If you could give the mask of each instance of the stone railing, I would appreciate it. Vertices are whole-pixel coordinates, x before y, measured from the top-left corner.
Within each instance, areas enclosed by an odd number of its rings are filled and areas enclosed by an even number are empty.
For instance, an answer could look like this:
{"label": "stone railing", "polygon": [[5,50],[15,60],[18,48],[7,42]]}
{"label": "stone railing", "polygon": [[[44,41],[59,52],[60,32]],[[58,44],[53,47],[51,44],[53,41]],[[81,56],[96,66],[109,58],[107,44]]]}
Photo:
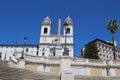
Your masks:
{"label": "stone railing", "polygon": [[106,66],[106,62],[104,61],[92,59],[78,58],[73,58],[72,62],[71,63],[72,65],[76,65],[81,66],[79,65],[84,66],[91,66],[104,67]]}
{"label": "stone railing", "polygon": [[50,56],[49,60],[49,64],[58,65],[60,65],[60,58],[58,57],[54,58],[56,57],[52,57],[52,59]]}
{"label": "stone railing", "polygon": [[[96,67],[120,67],[120,62],[118,61],[113,61],[115,60],[111,61],[105,61],[93,59],[78,58],[71,58],[71,65],[75,66],[73,65],[82,66],[89,66],[93,67],[91,66]],[[37,56],[30,55],[26,54],[25,57],[25,61],[28,62],[37,63],[41,64],[39,63],[46,64],[51,64],[56,65],[60,65],[60,59],[62,58],[58,57],[51,57]]]}
{"label": "stone railing", "polygon": [[45,63],[45,58],[41,56],[35,56],[26,54],[25,57],[25,61],[27,62],[40,63]]}
{"label": "stone railing", "polygon": [[45,64],[55,64],[53,65],[57,64],[56,65],[60,64],[60,57],[49,57],[39,56],[35,56],[26,54],[25,57],[25,61],[28,62],[34,63]]}
{"label": "stone railing", "polygon": [[[9,62],[9,65],[12,65],[11,67],[21,68],[25,68],[27,62],[28,64],[33,63],[38,65],[36,66],[30,64],[29,67],[31,66],[32,67],[34,66],[35,67],[37,71],[50,72],[52,70],[59,69],[60,72],[59,72],[63,77],[64,73],[65,73],[67,76],[69,72],[71,77],[74,73],[74,75],[78,75],[95,76],[100,74],[100,76],[120,76],[120,63],[119,61],[109,60],[111,61],[106,61],[91,59],[80,58],[66,57],[62,56],[64,57],[50,57],[38,56],[28,55],[26,54],[24,58],[25,59],[20,59],[18,63],[15,63],[15,64],[11,62]],[[13,64],[15,65],[14,67]]]}

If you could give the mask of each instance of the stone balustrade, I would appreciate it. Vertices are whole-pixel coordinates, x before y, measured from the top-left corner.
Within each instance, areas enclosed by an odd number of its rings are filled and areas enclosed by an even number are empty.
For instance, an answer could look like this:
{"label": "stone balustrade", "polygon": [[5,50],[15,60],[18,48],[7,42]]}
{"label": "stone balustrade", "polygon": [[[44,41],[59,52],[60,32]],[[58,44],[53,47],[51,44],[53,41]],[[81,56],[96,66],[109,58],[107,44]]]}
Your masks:
{"label": "stone balustrade", "polygon": [[[29,55],[25,55],[25,57],[24,62],[20,60],[17,64],[15,64],[14,65],[16,65],[16,68],[18,67],[19,68],[24,68],[28,70],[30,69],[31,70],[37,71],[50,72],[54,72],[59,74],[64,71],[68,73],[75,74],[73,75],[86,76],[120,76],[120,62],[115,60],[104,61],[100,60],[90,59],[70,57],[51,57],[37,56]],[[9,65],[12,65],[14,64],[13,63],[9,63]]]}
{"label": "stone balustrade", "polygon": [[26,62],[37,63],[45,63],[45,58],[43,56],[39,56],[29,55],[25,55],[25,60]]}

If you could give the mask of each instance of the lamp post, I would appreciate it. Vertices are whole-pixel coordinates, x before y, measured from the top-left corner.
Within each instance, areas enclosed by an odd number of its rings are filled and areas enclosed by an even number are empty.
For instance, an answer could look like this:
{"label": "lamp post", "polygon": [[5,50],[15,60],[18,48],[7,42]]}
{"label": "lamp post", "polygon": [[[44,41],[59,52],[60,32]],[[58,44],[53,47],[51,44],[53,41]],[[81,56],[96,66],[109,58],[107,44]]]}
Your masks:
{"label": "lamp post", "polygon": [[36,54],[38,57],[39,49],[39,45],[37,45],[37,50]]}
{"label": "lamp post", "polygon": [[65,31],[65,46],[63,54],[63,56],[68,56],[69,54],[67,50],[67,43],[66,45],[67,41],[66,39],[67,29],[68,23],[66,22],[64,23]]}
{"label": "lamp post", "polygon": [[24,37],[24,44],[22,54],[20,58],[20,59],[24,59],[24,49],[26,44],[27,38],[28,37]]}

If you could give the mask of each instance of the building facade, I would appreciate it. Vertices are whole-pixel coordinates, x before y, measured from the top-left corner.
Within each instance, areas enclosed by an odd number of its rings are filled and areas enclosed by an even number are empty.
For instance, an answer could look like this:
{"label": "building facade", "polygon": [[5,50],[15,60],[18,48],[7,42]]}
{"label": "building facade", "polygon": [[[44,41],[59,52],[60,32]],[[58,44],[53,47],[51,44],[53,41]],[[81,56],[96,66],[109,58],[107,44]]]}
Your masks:
{"label": "building facade", "polygon": [[[113,60],[114,59],[113,50],[113,44],[111,42],[105,41],[98,39],[96,39],[90,42],[95,43],[99,52],[98,53],[100,59],[105,60]],[[118,46],[116,44],[115,51],[116,60],[120,60],[120,48],[116,47]],[[82,49],[82,53],[84,56],[84,52],[85,48]]]}
{"label": "building facade", "polygon": [[[69,52],[69,56],[73,56],[74,48],[73,33],[73,22],[71,18],[69,17],[66,18],[64,22],[65,23],[69,24],[67,26],[63,26],[63,32],[64,32],[61,36],[61,20],[59,17],[58,24],[58,33],[57,35],[53,35],[51,34],[52,26],[52,22],[50,18],[48,17],[47,17],[43,20],[41,28],[40,40],[39,51],[40,53],[37,55],[42,56],[62,56],[65,49],[64,50],[65,46],[68,52]],[[66,45],[65,43],[66,41]]]}
{"label": "building facade", "polygon": [[0,55],[2,60],[4,60],[9,61],[11,56],[16,55],[20,56],[22,52],[23,53],[33,55],[49,57],[57,57],[62,56],[65,51],[66,50],[69,54],[67,55],[73,57],[74,47],[73,34],[74,36],[73,31],[73,22],[71,18],[69,17],[66,18],[64,22],[64,24],[67,23],[67,25],[63,26],[63,34],[61,34],[61,28],[62,30],[61,24],[62,26],[61,21],[61,20],[59,17],[58,24],[58,34],[56,35],[54,35],[51,33],[52,29],[52,23],[51,19],[47,16],[43,21],[41,25],[41,27],[40,40],[38,44],[31,44],[33,45],[25,44],[0,44]]}

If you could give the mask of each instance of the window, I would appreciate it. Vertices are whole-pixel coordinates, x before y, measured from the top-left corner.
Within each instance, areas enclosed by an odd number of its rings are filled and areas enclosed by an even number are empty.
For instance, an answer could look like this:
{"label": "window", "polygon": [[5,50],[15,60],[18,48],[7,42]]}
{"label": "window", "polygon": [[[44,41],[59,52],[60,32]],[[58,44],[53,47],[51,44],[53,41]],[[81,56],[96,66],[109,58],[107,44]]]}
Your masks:
{"label": "window", "polygon": [[47,34],[48,28],[44,28],[44,34]]}
{"label": "window", "polygon": [[55,39],[55,41],[58,41],[58,39]]}
{"label": "window", "polygon": [[66,30],[66,34],[70,34],[70,28],[67,28]]}
{"label": "window", "polygon": [[38,50],[36,53],[37,57],[38,55]]}
{"label": "window", "polygon": [[45,48],[42,49],[45,50]]}
{"label": "window", "polygon": [[53,39],[52,42],[53,43],[54,43]]}
{"label": "window", "polygon": [[2,52],[0,52],[0,60],[1,58]]}
{"label": "window", "polygon": [[103,57],[105,57],[105,54],[103,54]]}
{"label": "window", "polygon": [[111,55],[110,58],[111,59],[112,59]]}
{"label": "window", "polygon": [[55,43],[57,43],[58,39],[55,39]]}
{"label": "window", "polygon": [[54,51],[53,56],[55,56],[55,52]]}
{"label": "window", "polygon": [[28,48],[26,48],[26,52],[28,52]]}
{"label": "window", "polygon": [[103,52],[105,52],[104,49]]}
{"label": "window", "polygon": [[109,58],[108,54],[107,57],[108,58]]}
{"label": "window", "polygon": [[37,51],[39,49],[39,45],[37,45]]}
{"label": "window", "polygon": [[44,56],[44,52],[43,51],[42,56]]}

